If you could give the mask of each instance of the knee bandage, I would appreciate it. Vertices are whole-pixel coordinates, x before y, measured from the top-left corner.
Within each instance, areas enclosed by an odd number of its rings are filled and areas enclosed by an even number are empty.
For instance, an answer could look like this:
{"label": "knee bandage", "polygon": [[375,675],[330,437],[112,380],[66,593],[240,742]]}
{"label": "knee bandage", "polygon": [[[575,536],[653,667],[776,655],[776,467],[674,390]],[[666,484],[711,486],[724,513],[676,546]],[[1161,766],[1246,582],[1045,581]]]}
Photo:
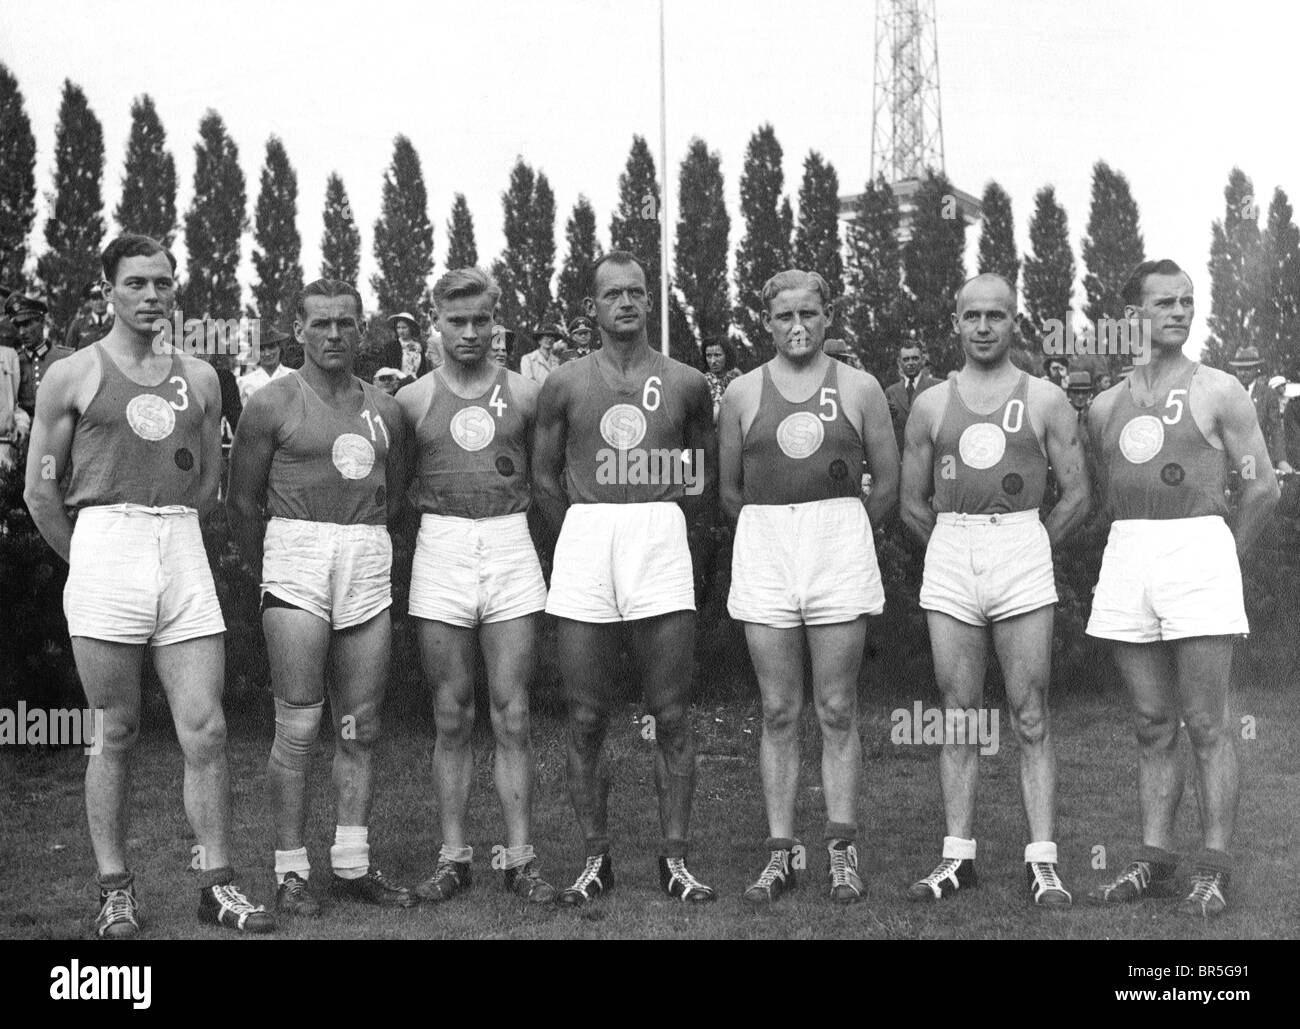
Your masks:
{"label": "knee bandage", "polygon": [[274,741],[271,750],[271,760],[282,767],[295,772],[302,772],[306,769],[311,749],[318,735],[323,709],[323,700],[314,704],[302,705],[291,704],[276,698],[275,703],[276,716]]}

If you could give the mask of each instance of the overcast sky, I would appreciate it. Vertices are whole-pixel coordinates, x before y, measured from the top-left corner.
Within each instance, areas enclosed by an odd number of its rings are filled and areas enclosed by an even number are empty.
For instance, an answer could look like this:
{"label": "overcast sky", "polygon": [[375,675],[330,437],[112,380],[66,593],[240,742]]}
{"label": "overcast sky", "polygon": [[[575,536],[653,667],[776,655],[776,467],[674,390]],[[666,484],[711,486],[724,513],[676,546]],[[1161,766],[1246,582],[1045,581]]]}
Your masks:
{"label": "overcast sky", "polygon": [[[557,271],[564,252],[563,226],[580,192],[592,199],[603,242],[633,133],[647,135],[658,160],[658,0],[484,0],[457,4],[402,2],[176,2],[155,7],[74,0],[0,0],[0,57],[18,78],[38,142],[37,190],[51,190],[54,134],[63,78],[80,83],[105,129],[107,212],[117,203],[133,97],[147,91],[156,102],[178,165],[181,212],[190,202],[198,122],[207,108],[218,109],[237,144],[248,183],[250,220],[268,135],[281,136],[298,174],[304,270],[317,274],[325,181],[332,170],[342,175],[362,228],[363,280],[374,271],[372,228],[395,134],[408,134],[422,158],[440,271],[453,193],[467,195],[484,264],[502,249],[500,197],[517,154],[548,175],[557,197]],[[1300,194],[1300,130],[1290,120],[1296,94],[1300,7],[1261,0],[1092,0],[937,0],[946,168],[955,185],[977,195],[994,178],[1011,194],[1021,249],[1026,249],[1034,191],[1051,182],[1067,210],[1077,261],[1087,218],[1091,165],[1100,157],[1129,176],[1139,207],[1148,256],[1171,256],[1190,269],[1207,315],[1210,223],[1222,215],[1224,183],[1234,163],[1251,175],[1264,211],[1275,186]],[[721,154],[732,218],[731,252],[741,238],[738,180],[749,135],[770,120],[784,149],[787,190],[796,198],[804,155],[815,147],[835,165],[843,192],[859,192],[870,171],[874,6],[870,0],[723,3],[716,0],[667,0],[668,146],[673,185],[690,137],[698,135]],[[251,277],[251,234],[244,238],[244,278]]]}

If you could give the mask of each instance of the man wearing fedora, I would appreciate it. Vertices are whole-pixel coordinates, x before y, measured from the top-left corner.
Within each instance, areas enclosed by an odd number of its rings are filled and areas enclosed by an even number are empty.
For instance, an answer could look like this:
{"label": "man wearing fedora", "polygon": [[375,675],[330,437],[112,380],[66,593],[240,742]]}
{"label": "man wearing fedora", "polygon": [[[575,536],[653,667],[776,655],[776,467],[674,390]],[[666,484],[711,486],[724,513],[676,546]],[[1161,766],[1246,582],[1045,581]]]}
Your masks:
{"label": "man wearing fedora", "polygon": [[17,331],[19,343],[18,352],[20,371],[19,405],[29,417],[34,417],[37,391],[50,366],[56,361],[71,355],[73,351],[61,345],[51,344],[46,337],[46,319],[48,307],[42,299],[13,291],[5,300],[4,313]]}
{"label": "man wearing fedora", "polygon": [[274,380],[290,373],[290,369],[281,363],[283,345],[290,340],[289,335],[269,326],[261,338],[257,357],[258,365],[244,374],[238,381],[240,405],[246,407],[252,394]]}
{"label": "man wearing fedora", "polygon": [[1269,387],[1261,357],[1257,349],[1252,346],[1244,346],[1239,348],[1229,363],[1237,379],[1245,387],[1253,402],[1258,422],[1266,443],[1271,461],[1276,465],[1285,458],[1285,443],[1282,435],[1280,405],[1276,392]]}
{"label": "man wearing fedora", "polygon": [[898,351],[899,380],[884,389],[894,427],[896,441],[901,452],[903,448],[904,431],[915,398],[928,389],[940,383],[935,379],[927,366],[925,352],[920,342],[909,338],[900,344]]}
{"label": "man wearing fedora", "polygon": [[108,303],[104,284],[97,280],[87,284],[82,291],[82,311],[69,326],[65,338],[65,346],[72,351],[80,350],[104,337],[112,327],[113,316],[108,310]]}

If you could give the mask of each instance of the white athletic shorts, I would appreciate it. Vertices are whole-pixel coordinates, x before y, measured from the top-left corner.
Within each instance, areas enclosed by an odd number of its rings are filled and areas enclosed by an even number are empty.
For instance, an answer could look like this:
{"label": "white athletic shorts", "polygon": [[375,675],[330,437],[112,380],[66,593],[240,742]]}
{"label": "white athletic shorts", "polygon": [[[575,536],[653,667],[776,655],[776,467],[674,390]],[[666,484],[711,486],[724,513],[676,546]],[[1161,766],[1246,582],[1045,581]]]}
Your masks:
{"label": "white athletic shorts", "polygon": [[1054,604],[1058,601],[1049,538],[1036,510],[988,515],[940,513],[927,548],[919,604],[923,609],[941,612],[968,624],[982,626]]}
{"label": "white athletic shorts", "polygon": [[86,507],[77,513],[70,549],[69,573],[64,594],[64,608],[70,635],[121,643],[166,645],[225,632],[225,628],[195,509],[179,506],[151,508],[133,504]]}
{"label": "white athletic shorts", "polygon": [[685,518],[678,504],[667,502],[619,504],[574,504],[568,508],[555,552],[550,591],[545,607],[548,614],[589,623],[606,623],[635,620],[681,611],[695,610],[693,569],[688,546]]}
{"label": "white athletic shorts", "polygon": [[781,628],[840,623],[883,612],[885,599],[870,522],[860,498],[837,498],[791,505],[745,505],[740,512],[733,549],[732,579],[727,610],[733,619]]}
{"label": "white athletic shorts", "polygon": [[413,558],[408,611],[413,616],[468,628],[516,618],[545,610],[546,589],[538,558],[529,533],[526,513],[474,519],[423,513]]}
{"label": "white athletic shorts", "polygon": [[391,606],[392,545],[386,526],[362,524],[351,525],[274,517],[268,523],[264,541],[262,594],[269,594],[320,617],[337,630],[362,624]]}
{"label": "white athletic shorts", "polygon": [[1094,637],[1138,643],[1202,636],[1246,634],[1250,632],[1244,606],[1242,581],[1234,537],[1221,516],[1155,520],[1118,520],[1112,523],[1086,632]]}

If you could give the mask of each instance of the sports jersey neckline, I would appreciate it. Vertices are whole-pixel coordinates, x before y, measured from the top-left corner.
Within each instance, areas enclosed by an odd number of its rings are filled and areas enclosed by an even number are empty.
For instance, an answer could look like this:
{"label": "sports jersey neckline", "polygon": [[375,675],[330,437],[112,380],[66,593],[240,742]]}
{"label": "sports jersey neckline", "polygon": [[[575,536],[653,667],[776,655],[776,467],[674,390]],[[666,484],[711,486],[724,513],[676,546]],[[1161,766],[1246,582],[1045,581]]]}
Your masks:
{"label": "sports jersey neckline", "polygon": [[138,382],[131,377],[101,342],[97,341],[94,346],[101,363],[101,370],[105,359],[125,380],[142,389],[157,389],[169,381],[174,374],[178,356],[174,352],[171,356],[171,361],[165,374],[159,382],[150,384]]}
{"label": "sports jersey neckline", "polygon": [[355,410],[345,410],[326,402],[297,369],[291,370],[304,394],[333,413],[349,416],[358,414],[367,407],[368,399],[364,383],[355,376],[351,376],[358,386],[360,401]]}
{"label": "sports jersey neckline", "polygon": [[[1144,404],[1139,402],[1133,388],[1133,375],[1126,377],[1124,384],[1129,398],[1132,404],[1139,409],[1146,410],[1152,409],[1158,406],[1162,395],[1167,396],[1174,383],[1181,381],[1182,373],[1170,379],[1170,385],[1162,391],[1153,389],[1151,404]],[[1201,366],[1201,361],[1191,362],[1191,370],[1187,377],[1189,392],[1191,383]]]}
{"label": "sports jersey neckline", "polygon": [[[611,381],[602,368],[602,362],[594,359],[600,350],[587,355],[593,359],[592,366],[608,389],[616,395],[621,396],[637,396],[642,388],[635,386],[627,388],[622,388]],[[663,354],[652,349],[647,345],[646,349],[650,352],[651,375],[656,374],[662,367]]]}
{"label": "sports jersey neckline", "polygon": [[1023,369],[1015,380],[1009,393],[1005,395],[990,412],[979,412],[966,403],[960,392],[959,383],[957,379],[950,380],[951,384],[951,391],[966,412],[977,418],[988,418],[998,413],[1011,400],[1016,397],[1024,384],[1027,374]]}
{"label": "sports jersey neckline", "polygon": [[[806,404],[819,394],[820,390],[829,386],[837,387],[836,362],[832,359],[828,359],[826,370],[820,383],[816,385],[806,398],[798,400],[791,400],[782,392],[771,373],[771,362],[765,363],[763,367],[764,378],[770,385],[778,397],[787,404],[794,406],[800,406]],[[830,381],[835,377],[835,383]]]}
{"label": "sports jersey neckline", "polygon": [[[437,379],[452,395],[459,399],[470,403],[481,400],[485,397],[489,396],[494,386],[498,385],[508,369],[498,367],[493,377],[486,385],[481,393],[469,397],[463,396],[457,392],[443,374],[441,366],[433,371]],[[429,402],[432,403],[432,396]]]}

